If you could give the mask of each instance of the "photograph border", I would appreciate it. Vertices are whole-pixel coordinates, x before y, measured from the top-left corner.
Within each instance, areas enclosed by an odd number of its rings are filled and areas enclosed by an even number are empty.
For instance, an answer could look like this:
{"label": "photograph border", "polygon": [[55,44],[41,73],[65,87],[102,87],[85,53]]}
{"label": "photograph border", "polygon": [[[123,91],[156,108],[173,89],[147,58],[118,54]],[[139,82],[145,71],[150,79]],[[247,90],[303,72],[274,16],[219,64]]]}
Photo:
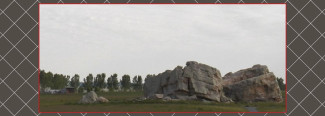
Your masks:
{"label": "photograph border", "polygon": [[[38,3],[38,42],[39,40],[38,45],[38,112],[41,113],[287,113],[287,3]],[[285,53],[285,101],[285,112],[41,112],[40,109],[40,46],[40,27],[41,23],[40,20],[40,5],[203,5],[201,4],[220,5],[285,5],[285,47],[284,45]]]}

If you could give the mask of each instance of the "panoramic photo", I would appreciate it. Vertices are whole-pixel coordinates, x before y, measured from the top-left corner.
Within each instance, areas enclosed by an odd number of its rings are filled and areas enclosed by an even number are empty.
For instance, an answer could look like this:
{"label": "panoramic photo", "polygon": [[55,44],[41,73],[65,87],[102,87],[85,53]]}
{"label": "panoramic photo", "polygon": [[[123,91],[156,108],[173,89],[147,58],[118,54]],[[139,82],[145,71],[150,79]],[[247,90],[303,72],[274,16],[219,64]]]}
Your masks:
{"label": "panoramic photo", "polygon": [[199,5],[185,4],[174,5],[170,4],[163,4],[145,5],[141,4],[125,5],[114,4],[100,5],[96,4],[85,5],[40,4],[40,39],[39,48],[40,52],[39,91],[39,111],[43,113],[58,112],[286,112],[286,32],[285,5],[281,4],[218,5],[208,4]]}

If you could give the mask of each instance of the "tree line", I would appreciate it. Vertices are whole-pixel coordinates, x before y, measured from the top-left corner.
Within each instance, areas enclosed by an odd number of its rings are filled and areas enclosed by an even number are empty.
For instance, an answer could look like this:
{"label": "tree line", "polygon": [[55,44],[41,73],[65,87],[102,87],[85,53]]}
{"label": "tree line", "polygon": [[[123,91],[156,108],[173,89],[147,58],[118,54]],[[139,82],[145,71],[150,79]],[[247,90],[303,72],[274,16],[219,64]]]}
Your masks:
{"label": "tree line", "polygon": [[41,88],[48,88],[48,87],[52,89],[62,89],[66,87],[74,87],[76,91],[82,92],[83,90],[92,91],[100,91],[105,88],[109,89],[111,91],[118,90],[120,89],[125,91],[128,90],[132,89],[137,91],[141,91],[143,86],[142,77],[139,75],[134,76],[131,83],[131,78],[128,74],[123,75],[121,80],[118,80],[118,76],[115,72],[112,76],[111,74],[106,80],[106,75],[105,73],[97,74],[95,78],[91,73],[83,79],[83,83],[80,82],[80,75],[76,74],[70,79],[69,75],[58,74],[54,74],[50,71],[46,72],[42,69],[40,72],[40,82]]}
{"label": "tree line", "polygon": [[[101,89],[106,88],[112,91],[120,89],[125,91],[130,89],[137,90],[137,91],[142,90],[143,86],[142,77],[139,75],[134,76],[131,83],[131,78],[128,74],[123,75],[121,80],[118,80],[118,76],[115,72],[112,76],[111,74],[106,80],[106,74],[104,73],[95,75],[97,76],[95,77],[91,74],[90,74],[84,78],[82,86],[80,80],[80,75],[76,74],[70,79],[69,75],[58,74],[54,74],[51,72],[46,72],[42,69],[40,72],[40,82],[41,88],[45,88],[49,87],[52,89],[62,89],[66,87],[73,87],[79,90],[79,92],[82,92],[83,90],[87,90],[88,92],[93,90],[96,91],[100,91]],[[281,90],[285,90],[285,84],[283,79],[278,77],[277,76],[277,81]],[[147,77],[149,76],[153,76],[151,75],[147,75]]]}

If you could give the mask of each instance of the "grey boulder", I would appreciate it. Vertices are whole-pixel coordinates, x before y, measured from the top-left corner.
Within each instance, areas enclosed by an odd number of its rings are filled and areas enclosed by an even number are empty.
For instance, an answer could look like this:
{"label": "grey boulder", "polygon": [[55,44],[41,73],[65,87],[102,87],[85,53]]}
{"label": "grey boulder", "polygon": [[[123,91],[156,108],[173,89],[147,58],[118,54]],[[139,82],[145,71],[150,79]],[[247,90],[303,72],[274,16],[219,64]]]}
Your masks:
{"label": "grey boulder", "polygon": [[144,89],[144,96],[149,98],[157,94],[163,94],[164,96],[168,96],[173,99],[203,99],[220,102],[222,97],[225,98],[223,91],[222,78],[219,70],[210,66],[193,61],[189,61],[184,68],[178,66],[173,70],[168,70],[164,72],[157,75],[148,75],[145,80]]}
{"label": "grey boulder", "polygon": [[98,97],[96,93],[93,91],[88,92],[87,94],[83,95],[82,99],[78,102],[81,103],[87,104],[90,103],[95,103],[96,102]]}

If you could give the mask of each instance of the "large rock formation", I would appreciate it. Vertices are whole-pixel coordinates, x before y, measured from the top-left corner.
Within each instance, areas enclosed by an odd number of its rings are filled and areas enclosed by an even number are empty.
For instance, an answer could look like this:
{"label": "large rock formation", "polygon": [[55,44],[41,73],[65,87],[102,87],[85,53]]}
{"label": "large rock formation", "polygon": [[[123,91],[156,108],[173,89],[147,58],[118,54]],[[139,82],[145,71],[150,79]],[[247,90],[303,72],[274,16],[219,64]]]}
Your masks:
{"label": "large rock formation", "polygon": [[157,94],[162,94],[166,97],[167,96],[173,99],[181,99],[185,100],[194,99],[205,99],[215,101],[228,101],[229,99],[224,96],[222,82],[222,78],[219,70],[216,69],[207,65],[198,63],[194,61],[189,61],[184,68],[178,66],[173,70],[168,70],[155,76],[155,75],[148,76],[145,80],[144,89],[144,93],[145,97],[149,98]]}
{"label": "large rock formation", "polygon": [[168,70],[164,72],[157,75],[148,75],[145,80],[144,89],[144,96],[147,98],[153,98],[167,100],[193,100],[197,99],[215,101],[221,102],[242,101],[248,102],[253,101],[270,101],[281,102],[282,100],[281,91],[278,85],[276,78],[273,73],[268,70],[267,66],[261,65],[255,65],[251,68],[241,70],[234,73],[228,73],[222,78],[219,70],[216,69],[207,65],[198,63],[194,61],[189,61],[184,68],[178,66],[173,70]]}
{"label": "large rock formation", "polygon": [[268,70],[267,66],[263,65],[255,65],[251,68],[245,69],[232,73],[231,72],[227,74],[223,77],[223,84],[225,95],[230,98],[234,101],[270,101],[281,102],[282,100],[281,91],[279,87],[278,83],[274,74]]}

